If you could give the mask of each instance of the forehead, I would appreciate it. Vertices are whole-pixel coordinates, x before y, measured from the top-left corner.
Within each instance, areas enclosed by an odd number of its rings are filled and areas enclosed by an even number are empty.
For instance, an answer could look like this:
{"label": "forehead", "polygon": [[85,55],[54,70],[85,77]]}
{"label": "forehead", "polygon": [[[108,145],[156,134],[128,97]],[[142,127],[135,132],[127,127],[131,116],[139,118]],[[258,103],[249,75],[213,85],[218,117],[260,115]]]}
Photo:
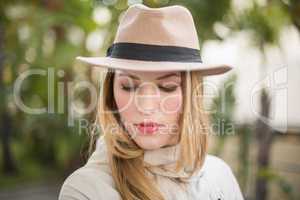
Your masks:
{"label": "forehead", "polygon": [[129,77],[133,79],[140,80],[155,80],[174,79],[181,79],[181,73],[178,71],[168,71],[160,72],[156,71],[152,72],[139,71],[127,70],[116,70],[116,77],[124,77],[128,78]]}

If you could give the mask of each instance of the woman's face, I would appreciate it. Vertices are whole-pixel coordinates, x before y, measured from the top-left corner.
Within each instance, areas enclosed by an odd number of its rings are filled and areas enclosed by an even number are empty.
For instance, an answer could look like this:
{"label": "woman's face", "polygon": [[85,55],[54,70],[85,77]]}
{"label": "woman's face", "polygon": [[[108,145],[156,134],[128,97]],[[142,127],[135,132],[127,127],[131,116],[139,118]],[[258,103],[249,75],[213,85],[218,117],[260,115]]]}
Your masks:
{"label": "woman's face", "polygon": [[146,72],[126,70],[116,70],[114,78],[114,95],[118,110],[123,124],[133,140],[143,149],[155,149],[171,145],[178,143],[179,131],[178,122],[182,107],[182,99],[181,76],[180,72]]}

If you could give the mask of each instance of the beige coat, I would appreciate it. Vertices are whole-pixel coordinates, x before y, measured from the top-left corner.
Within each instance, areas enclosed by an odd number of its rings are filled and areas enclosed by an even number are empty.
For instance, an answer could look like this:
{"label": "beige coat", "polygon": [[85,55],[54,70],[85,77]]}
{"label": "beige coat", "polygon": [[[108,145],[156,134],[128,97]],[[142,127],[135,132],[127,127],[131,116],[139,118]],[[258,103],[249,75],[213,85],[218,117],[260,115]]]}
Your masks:
{"label": "beige coat", "polygon": [[[175,166],[176,159],[179,154],[179,143],[178,145],[145,152],[144,161],[152,166],[151,175],[154,175],[157,179],[160,190],[167,200],[194,200],[198,199],[205,200],[242,200],[244,199],[237,181],[229,165],[219,158],[213,155],[207,154],[203,167],[198,174],[187,180],[184,184],[186,189],[184,190],[178,182],[174,181],[173,177],[184,177],[187,175],[183,172],[179,173],[172,172],[171,170],[165,171],[157,165],[163,165],[171,169],[170,166]],[[74,172],[66,179],[61,189],[58,200],[120,200],[121,198],[115,187],[107,162],[105,143],[103,139],[99,139],[97,143],[97,147],[85,165]]]}

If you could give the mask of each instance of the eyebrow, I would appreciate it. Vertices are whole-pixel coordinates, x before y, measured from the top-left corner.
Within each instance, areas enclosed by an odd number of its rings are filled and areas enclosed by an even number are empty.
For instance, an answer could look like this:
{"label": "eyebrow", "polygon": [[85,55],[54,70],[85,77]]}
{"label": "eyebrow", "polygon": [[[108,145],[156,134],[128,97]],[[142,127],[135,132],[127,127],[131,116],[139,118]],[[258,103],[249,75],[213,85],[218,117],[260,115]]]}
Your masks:
{"label": "eyebrow", "polygon": [[[156,80],[160,80],[170,77],[174,76],[179,77],[181,76],[177,73],[170,73],[165,75],[164,75],[157,78],[156,79]],[[140,80],[140,78],[132,74],[124,73],[120,73],[119,76],[127,76],[133,79]]]}

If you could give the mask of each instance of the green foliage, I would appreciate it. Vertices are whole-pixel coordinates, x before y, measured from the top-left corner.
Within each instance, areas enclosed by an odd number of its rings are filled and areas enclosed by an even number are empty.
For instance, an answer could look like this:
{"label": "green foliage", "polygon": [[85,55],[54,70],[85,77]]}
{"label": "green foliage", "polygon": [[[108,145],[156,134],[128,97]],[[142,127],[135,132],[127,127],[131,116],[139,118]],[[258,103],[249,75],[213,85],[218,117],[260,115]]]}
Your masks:
{"label": "green foliage", "polygon": [[287,14],[282,7],[282,5],[273,1],[268,2],[266,5],[260,5],[255,1],[253,1],[252,6],[244,11],[243,13],[237,16],[235,27],[238,30],[249,31],[252,33],[253,45],[263,50],[265,44],[279,45],[279,37],[280,31],[284,25],[289,24],[289,20]]}
{"label": "green foliage", "polygon": [[[59,177],[63,175],[64,171],[74,167],[72,163],[76,160],[79,160],[74,163],[80,163],[81,158],[79,156],[80,150],[87,139],[87,135],[78,135],[78,127],[68,127],[67,124],[68,115],[66,98],[64,104],[65,108],[65,112],[61,114],[57,114],[57,102],[58,94],[57,87],[57,82],[60,81],[66,85],[68,80],[69,81],[79,75],[73,69],[74,58],[78,55],[87,53],[85,46],[85,38],[75,44],[70,38],[70,30],[76,29],[86,35],[97,28],[96,24],[91,18],[93,9],[90,3],[75,0],[71,1],[44,1],[40,3],[33,1],[25,3],[21,1],[8,1],[1,5],[1,26],[4,26],[4,47],[0,53],[4,53],[3,78],[4,87],[3,94],[0,98],[5,110],[1,109],[1,113],[7,112],[14,125],[10,134],[12,154],[19,172],[13,176],[0,173],[1,185],[17,183],[23,180],[31,181],[41,179],[45,179],[49,173],[54,177]],[[54,99],[55,109],[55,113],[52,114],[48,113],[35,115],[26,113],[20,110],[14,105],[13,92],[15,80],[20,74],[29,69],[41,69],[48,73],[47,69],[53,69],[55,74],[60,70],[64,70],[65,77],[55,77],[54,85],[48,85],[47,76],[34,75],[24,81],[21,88],[21,98],[25,105],[35,108],[40,107],[46,107],[49,103],[48,89],[51,88],[54,90],[52,98]]]}
{"label": "green foliage", "polygon": [[211,115],[211,121],[214,126],[214,134],[218,135],[217,139],[217,143],[213,152],[214,154],[219,155],[220,155],[223,149],[225,142],[227,136],[230,135],[235,134],[235,128],[233,117],[235,109],[236,103],[235,97],[235,93],[234,91],[237,78],[236,74],[233,74],[225,80],[223,84],[221,84],[221,88],[218,94],[213,100],[212,106],[211,109],[213,111]]}
{"label": "green foliage", "polygon": [[226,16],[230,13],[231,5],[231,0],[200,0],[202,1],[196,0],[183,1],[179,0],[171,0],[170,3],[171,5],[175,4],[179,4],[184,6],[188,8],[191,12],[193,16],[197,31],[199,36],[200,42],[202,45],[206,40],[213,39],[221,39],[216,33],[214,29],[214,26],[216,22],[223,22],[226,18]]}
{"label": "green foliage", "polygon": [[258,177],[264,178],[266,180],[270,182],[274,182],[281,190],[286,196],[287,199],[291,200],[296,199],[295,196],[292,186],[292,185],[285,180],[284,177],[280,176],[277,172],[269,168],[263,168],[258,171]]}

